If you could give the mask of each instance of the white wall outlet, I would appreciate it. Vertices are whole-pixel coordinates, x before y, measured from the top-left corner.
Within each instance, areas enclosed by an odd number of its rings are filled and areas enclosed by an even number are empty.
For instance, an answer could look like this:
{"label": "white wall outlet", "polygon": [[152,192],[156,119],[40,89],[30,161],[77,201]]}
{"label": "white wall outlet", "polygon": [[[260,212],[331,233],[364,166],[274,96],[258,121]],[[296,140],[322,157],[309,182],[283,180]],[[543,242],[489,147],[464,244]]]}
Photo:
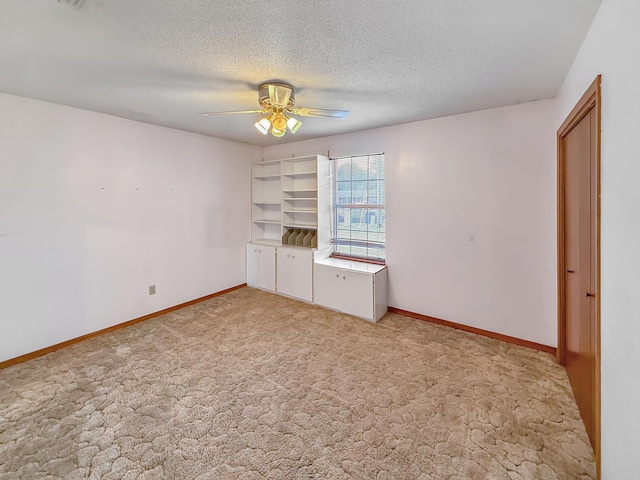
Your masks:
{"label": "white wall outlet", "polygon": [[156,294],[156,285],[150,285],[149,288],[149,295],[153,295]]}

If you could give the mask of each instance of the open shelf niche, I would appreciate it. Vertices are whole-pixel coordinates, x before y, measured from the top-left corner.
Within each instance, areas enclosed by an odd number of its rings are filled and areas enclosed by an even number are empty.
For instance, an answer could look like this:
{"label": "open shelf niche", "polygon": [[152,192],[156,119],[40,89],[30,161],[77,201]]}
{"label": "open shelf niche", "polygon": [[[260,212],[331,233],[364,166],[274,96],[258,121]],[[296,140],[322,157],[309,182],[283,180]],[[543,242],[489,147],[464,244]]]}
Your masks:
{"label": "open shelf niche", "polygon": [[[326,156],[318,155],[307,156],[257,162],[252,165],[252,242],[270,245],[281,245],[283,237],[292,230],[303,230],[315,238],[311,247],[310,239],[305,233],[306,241],[298,246],[302,246],[320,249],[330,247],[330,194],[329,161]],[[294,242],[286,245],[296,245]]]}

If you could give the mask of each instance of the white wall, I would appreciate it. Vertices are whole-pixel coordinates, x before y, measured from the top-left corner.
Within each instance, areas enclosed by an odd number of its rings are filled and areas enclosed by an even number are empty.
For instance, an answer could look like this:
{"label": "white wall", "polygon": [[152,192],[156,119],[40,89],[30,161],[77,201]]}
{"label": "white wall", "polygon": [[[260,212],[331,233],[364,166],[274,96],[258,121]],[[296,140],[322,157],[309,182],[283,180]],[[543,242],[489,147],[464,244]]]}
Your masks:
{"label": "white wall", "polygon": [[556,192],[554,101],[549,100],[343,135],[268,147],[264,151],[265,158],[324,151],[334,156],[379,152],[385,152],[387,200],[387,263],[389,267],[389,304],[395,307],[552,346],[557,344],[556,307]]}
{"label": "white wall", "polygon": [[637,24],[640,19],[640,2],[636,0],[604,0],[581,49],[557,96],[556,126],[558,127],[596,76],[602,73],[601,226],[601,295],[602,479],[629,479],[638,477],[638,455],[640,451],[640,384],[638,371],[640,367],[640,304],[637,299],[640,288],[640,252],[638,240],[640,233],[640,149],[637,114],[640,110],[640,31]]}
{"label": "white wall", "polygon": [[[245,282],[244,242],[250,237],[250,162],[262,159],[262,149],[245,145],[0,93],[0,343],[0,361],[17,356]],[[157,295],[148,296],[148,285],[157,284]]]}

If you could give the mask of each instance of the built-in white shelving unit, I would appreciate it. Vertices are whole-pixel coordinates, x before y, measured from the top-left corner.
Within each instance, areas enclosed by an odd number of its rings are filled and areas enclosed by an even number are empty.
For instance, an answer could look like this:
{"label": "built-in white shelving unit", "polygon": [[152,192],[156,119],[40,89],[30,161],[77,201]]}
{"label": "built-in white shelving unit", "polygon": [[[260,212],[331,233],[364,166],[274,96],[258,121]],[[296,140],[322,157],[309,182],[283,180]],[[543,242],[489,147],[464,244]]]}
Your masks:
{"label": "built-in white shelving unit", "polygon": [[329,247],[330,237],[329,162],[327,156],[317,155],[258,162],[252,165],[252,242],[273,245],[281,244],[283,236],[289,229],[300,229],[315,235],[314,248],[321,249]]}
{"label": "built-in white shelving unit", "polygon": [[258,162],[252,165],[252,240],[268,244],[279,244],[281,237],[281,168],[280,161]]}
{"label": "built-in white shelving unit", "polygon": [[320,305],[374,322],[381,318],[387,310],[387,271],[386,266],[329,258],[331,233],[330,179],[329,160],[326,156],[315,155],[260,162],[252,165],[252,241],[247,246],[247,283],[252,286]]}
{"label": "built-in white shelving unit", "polygon": [[[314,155],[259,162],[252,165],[252,241],[247,247],[247,284],[310,302],[313,297],[313,261],[326,257],[329,253],[330,239],[330,194],[329,161],[326,156]],[[276,248],[260,248],[264,246]]]}

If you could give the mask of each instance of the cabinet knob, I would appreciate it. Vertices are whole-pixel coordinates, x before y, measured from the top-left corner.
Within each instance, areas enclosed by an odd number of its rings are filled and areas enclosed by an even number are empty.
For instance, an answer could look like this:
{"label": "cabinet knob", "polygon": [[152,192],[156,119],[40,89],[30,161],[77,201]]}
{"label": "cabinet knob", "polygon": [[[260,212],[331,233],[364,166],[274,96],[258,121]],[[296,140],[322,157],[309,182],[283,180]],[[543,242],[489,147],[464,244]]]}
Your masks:
{"label": "cabinet knob", "polygon": [[344,279],[342,280],[346,280],[346,276],[341,277]]}
{"label": "cabinet knob", "polygon": [[339,278],[339,274],[336,274],[336,278]]}
{"label": "cabinet knob", "polygon": [[585,297],[595,297],[595,295],[593,293],[589,292],[585,292]]}
{"label": "cabinet knob", "polygon": [[295,255],[293,255],[292,258],[295,258]]}
{"label": "cabinet knob", "polygon": [[258,250],[256,249],[254,249],[254,252],[258,252]]}
{"label": "cabinet knob", "polygon": [[290,256],[290,254],[287,254],[287,258],[291,257]]}

